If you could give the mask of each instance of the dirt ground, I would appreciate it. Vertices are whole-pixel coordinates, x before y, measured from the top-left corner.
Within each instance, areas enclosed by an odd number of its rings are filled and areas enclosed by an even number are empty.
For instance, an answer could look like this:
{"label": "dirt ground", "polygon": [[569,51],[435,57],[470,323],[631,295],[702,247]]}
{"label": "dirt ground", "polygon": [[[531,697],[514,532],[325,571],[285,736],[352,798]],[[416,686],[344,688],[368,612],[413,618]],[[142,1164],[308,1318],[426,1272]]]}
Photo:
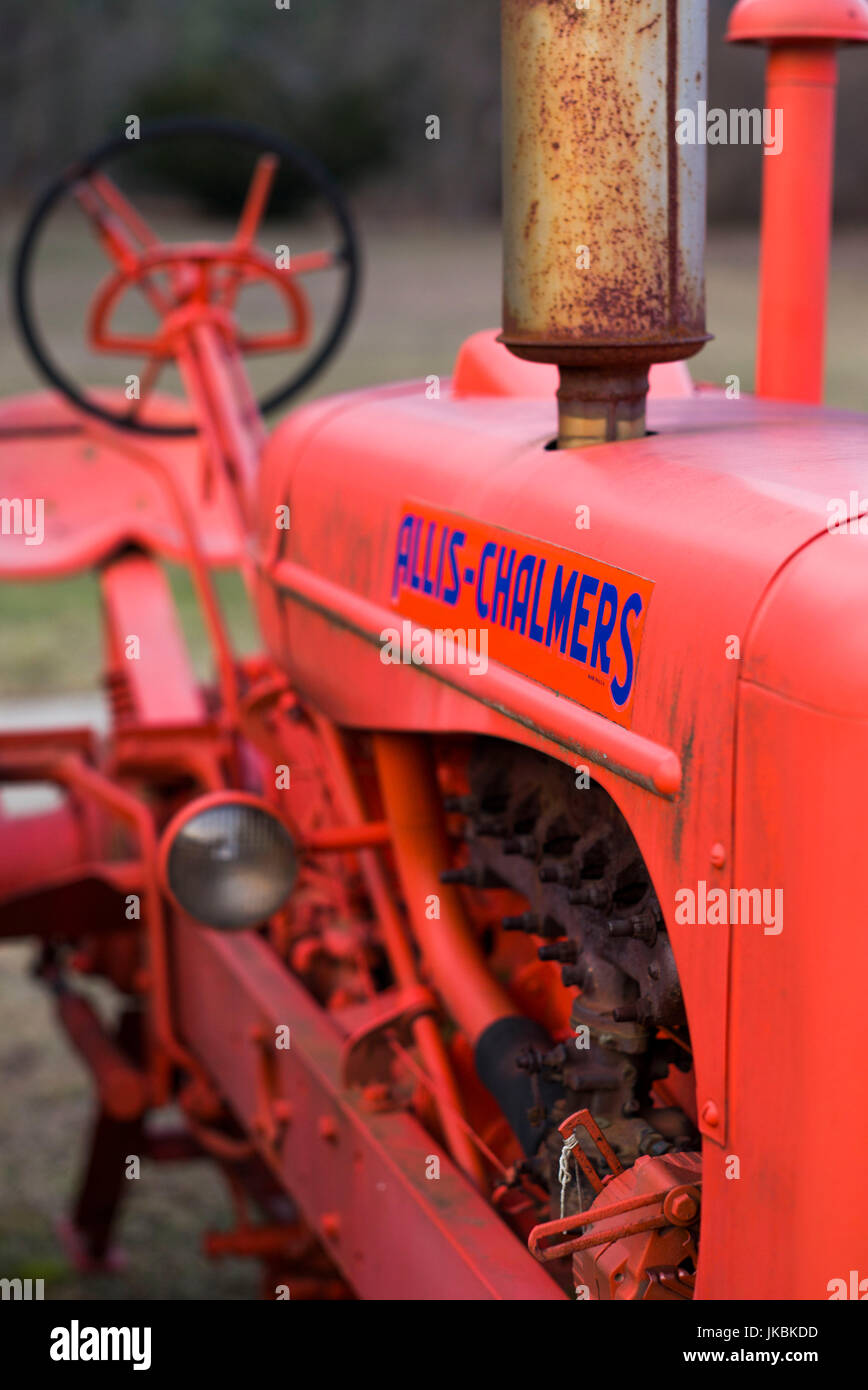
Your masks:
{"label": "dirt ground", "polygon": [[[132,1183],[119,1235],[129,1261],[122,1275],[81,1280],[66,1265],[53,1231],[74,1190],[83,1130],[89,1110],[89,1089],[82,1066],[62,1042],[44,992],[29,979],[30,946],[0,948],[0,1277],[44,1277],[47,1297],[218,1299],[255,1297],[256,1268],[239,1260],[210,1264],[201,1253],[202,1231],[229,1224],[229,1210],[219,1177],[204,1163],[181,1166],[144,1164],[141,1180]],[[498,322],[500,285],[499,231],[492,227],[451,229],[403,226],[372,231],[366,239],[366,289],[358,321],[345,351],[317,385],[316,394],[393,379],[448,373],[463,336]],[[29,696],[95,691],[100,655],[94,583],[84,576],[62,585],[7,586],[0,594],[0,725],[27,717]],[[747,233],[715,232],[709,240],[709,326],[717,338],[692,365],[696,378],[720,382],[735,372],[749,391],[753,375],[756,239]],[[848,231],[837,238],[832,279],[828,393],[830,403],[863,410],[868,402],[868,241],[863,231]],[[45,269],[61,342],[74,354],[79,328],[63,286],[94,258],[89,243],[73,239]],[[0,380],[5,395],[38,386],[4,318],[0,316]],[[250,646],[256,639],[239,587],[228,580],[223,593],[239,641]],[[178,572],[173,577],[199,664],[205,651],[194,620],[189,585]],[[0,224],[0,246],[6,258],[16,229],[8,218]]]}

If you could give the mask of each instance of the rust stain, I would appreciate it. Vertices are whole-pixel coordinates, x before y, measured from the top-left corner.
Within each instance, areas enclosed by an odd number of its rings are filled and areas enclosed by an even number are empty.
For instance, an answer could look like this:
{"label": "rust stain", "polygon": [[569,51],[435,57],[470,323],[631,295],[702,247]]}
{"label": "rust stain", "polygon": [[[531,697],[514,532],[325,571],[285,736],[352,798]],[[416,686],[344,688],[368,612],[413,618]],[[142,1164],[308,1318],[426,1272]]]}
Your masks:
{"label": "rust stain", "polygon": [[[679,16],[704,8],[704,0],[598,0],[590,9],[577,11],[569,0],[503,0],[505,149],[504,334],[520,351],[527,344],[541,360],[575,363],[577,351],[632,352],[639,361],[691,355],[705,338],[701,249],[680,244],[682,163],[688,156],[675,140],[675,114],[678,104]],[[701,55],[688,51],[686,72],[702,77]],[[587,245],[591,263],[581,268],[576,253]],[[685,31],[688,38],[699,31],[698,23]]]}

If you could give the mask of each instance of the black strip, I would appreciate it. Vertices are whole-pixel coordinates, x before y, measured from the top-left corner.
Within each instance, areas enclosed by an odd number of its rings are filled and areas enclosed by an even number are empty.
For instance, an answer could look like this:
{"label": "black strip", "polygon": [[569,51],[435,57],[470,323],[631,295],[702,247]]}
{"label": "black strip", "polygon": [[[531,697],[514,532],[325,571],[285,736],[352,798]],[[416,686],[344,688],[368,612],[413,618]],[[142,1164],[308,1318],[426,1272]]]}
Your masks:
{"label": "black strip", "polygon": [[476,1042],[474,1058],[478,1076],[497,1102],[527,1155],[535,1153],[545,1133],[545,1113],[542,1117],[543,1123],[531,1123],[530,1111],[539,1104],[546,1113],[562,1094],[561,1088],[537,1076],[532,1080],[531,1075],[517,1066],[518,1057],[529,1049],[544,1053],[551,1050],[552,1042],[545,1030],[538,1024],[523,1016],[506,1016],[489,1025]]}
{"label": "black strip", "polygon": [[680,206],[679,199],[679,151],[676,139],[676,129],[679,31],[678,22],[678,0],[667,0],[667,169],[668,191],[668,232],[669,286],[668,322],[671,328],[676,328],[678,321],[680,256],[679,223]]}

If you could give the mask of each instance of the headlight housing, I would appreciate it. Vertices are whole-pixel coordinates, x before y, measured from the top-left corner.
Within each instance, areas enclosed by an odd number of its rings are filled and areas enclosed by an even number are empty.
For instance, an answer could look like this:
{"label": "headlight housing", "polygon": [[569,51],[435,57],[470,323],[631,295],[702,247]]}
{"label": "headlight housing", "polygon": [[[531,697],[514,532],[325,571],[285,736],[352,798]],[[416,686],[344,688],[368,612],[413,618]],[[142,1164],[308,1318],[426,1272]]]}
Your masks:
{"label": "headlight housing", "polygon": [[260,924],[280,908],[290,894],[296,878],[297,858],[291,835],[279,817],[259,798],[245,793],[220,793],[193,801],[172,820],[164,832],[161,849],[162,884],[180,909],[202,924],[221,930],[240,930]]}

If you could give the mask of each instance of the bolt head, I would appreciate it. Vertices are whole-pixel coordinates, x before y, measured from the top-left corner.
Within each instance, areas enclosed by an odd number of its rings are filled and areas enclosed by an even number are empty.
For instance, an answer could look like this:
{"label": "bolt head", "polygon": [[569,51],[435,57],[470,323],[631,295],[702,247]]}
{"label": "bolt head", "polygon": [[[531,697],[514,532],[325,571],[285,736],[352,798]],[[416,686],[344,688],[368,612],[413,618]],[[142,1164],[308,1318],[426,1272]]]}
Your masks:
{"label": "bolt head", "polygon": [[674,1197],[670,1205],[671,1215],[677,1220],[683,1222],[689,1222],[695,1217],[697,1210],[696,1202],[686,1193],[681,1193]]}
{"label": "bolt head", "polygon": [[328,1142],[336,1142],[338,1135],[338,1128],[337,1123],[333,1116],[329,1115],[324,1115],[319,1117],[318,1126],[318,1130],[320,1137]]}
{"label": "bolt head", "polygon": [[370,1083],[363,1088],[363,1099],[366,1106],[375,1111],[383,1111],[391,1108],[392,1100],[390,1087],[383,1083]]}
{"label": "bolt head", "polygon": [[340,1217],[338,1213],[332,1212],[322,1214],[321,1224],[323,1233],[326,1238],[333,1240],[337,1240],[340,1234]]}
{"label": "bolt head", "polygon": [[717,1128],[720,1123],[720,1112],[718,1107],[714,1101],[710,1100],[703,1105],[701,1113],[701,1118],[704,1124],[710,1128]]}

